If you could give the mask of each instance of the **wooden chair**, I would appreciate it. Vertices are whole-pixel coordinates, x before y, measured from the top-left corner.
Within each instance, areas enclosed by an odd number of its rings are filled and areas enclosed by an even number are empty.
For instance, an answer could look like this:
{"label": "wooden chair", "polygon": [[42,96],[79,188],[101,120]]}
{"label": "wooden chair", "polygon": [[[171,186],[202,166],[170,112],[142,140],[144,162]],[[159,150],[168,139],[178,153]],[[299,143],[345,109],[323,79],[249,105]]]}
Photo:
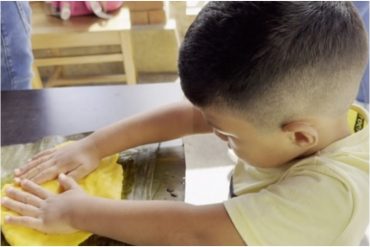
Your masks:
{"label": "wooden chair", "polygon": [[[134,61],[131,34],[131,27],[129,10],[125,7],[114,13],[114,17],[108,20],[101,19],[93,16],[73,17],[69,21],[64,21],[56,17],[49,16],[42,11],[37,11],[33,10],[32,25],[32,50],[45,49],[52,49],[56,56],[45,58],[35,58],[33,67],[34,75],[33,84],[34,88],[39,88],[43,86],[39,71],[40,67],[49,66],[57,66],[51,77],[44,83],[46,87],[66,85],[77,85],[93,83],[105,83],[126,82],[129,84],[135,84],[137,76]],[[124,74],[106,75],[91,76],[87,77],[72,79],[61,78],[61,66],[66,65],[101,63],[107,63],[110,62],[121,62],[124,70]],[[121,45],[121,53],[108,54],[69,56],[60,57],[57,50],[63,48],[84,47],[101,46],[104,45]]]}

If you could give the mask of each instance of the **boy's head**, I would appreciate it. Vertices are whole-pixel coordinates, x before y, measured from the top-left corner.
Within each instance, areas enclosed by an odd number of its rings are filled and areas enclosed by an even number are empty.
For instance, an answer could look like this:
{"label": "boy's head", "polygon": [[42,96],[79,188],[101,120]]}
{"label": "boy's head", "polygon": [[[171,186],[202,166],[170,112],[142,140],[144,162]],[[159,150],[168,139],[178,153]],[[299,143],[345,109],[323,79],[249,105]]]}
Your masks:
{"label": "boy's head", "polygon": [[204,7],[190,27],[181,46],[179,61],[179,70],[183,91],[189,100],[205,112],[218,113],[226,113],[246,121],[254,128],[268,132],[282,129],[286,124],[299,120],[320,117],[334,118],[344,115],[355,98],[368,57],[367,42],[367,35],[362,22],[351,2],[226,2],[211,2]]}

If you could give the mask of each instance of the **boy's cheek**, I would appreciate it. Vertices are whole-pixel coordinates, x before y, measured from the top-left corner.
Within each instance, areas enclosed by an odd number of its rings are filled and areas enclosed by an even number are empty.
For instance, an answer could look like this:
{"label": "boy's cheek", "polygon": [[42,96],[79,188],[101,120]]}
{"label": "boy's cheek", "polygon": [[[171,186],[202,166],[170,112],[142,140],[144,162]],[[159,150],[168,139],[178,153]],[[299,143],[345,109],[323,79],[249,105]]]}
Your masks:
{"label": "boy's cheek", "polygon": [[236,144],[231,141],[228,141],[228,147],[233,150],[233,151],[238,158],[243,160],[247,162],[248,156],[244,150],[239,147],[235,145]]}
{"label": "boy's cheek", "polygon": [[[230,141],[229,143],[230,147],[234,152],[235,154],[239,159],[244,161],[252,165],[257,164],[259,164],[261,161],[261,153],[256,150],[256,147],[253,145],[239,145],[235,144],[235,142]],[[264,154],[262,158],[266,156],[266,154]]]}

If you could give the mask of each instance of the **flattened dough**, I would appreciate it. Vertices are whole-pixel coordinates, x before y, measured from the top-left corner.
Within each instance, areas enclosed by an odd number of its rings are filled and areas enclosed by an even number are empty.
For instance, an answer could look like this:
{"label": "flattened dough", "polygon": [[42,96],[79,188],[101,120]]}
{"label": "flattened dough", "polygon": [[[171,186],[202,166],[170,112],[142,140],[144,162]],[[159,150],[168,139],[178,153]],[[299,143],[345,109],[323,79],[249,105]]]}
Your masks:
{"label": "flattened dough", "polygon": [[[1,206],[1,223],[3,234],[10,245],[25,245],[34,246],[47,245],[51,246],[60,245],[78,245],[87,239],[92,233],[81,231],[70,234],[46,234],[30,228],[8,224],[4,224],[4,219],[6,215],[17,215],[17,214]],[[121,199],[123,176],[122,166],[116,163],[120,155],[116,154],[103,159],[97,169],[81,180],[79,183],[86,193],[96,196],[101,197],[115,199]],[[58,180],[54,180],[45,183],[41,186],[52,192],[58,193],[59,185]],[[11,186],[13,186],[19,189],[19,187],[13,184],[6,184],[2,189],[2,198],[5,194],[5,189]],[[68,144],[69,142],[58,145],[61,146]]]}

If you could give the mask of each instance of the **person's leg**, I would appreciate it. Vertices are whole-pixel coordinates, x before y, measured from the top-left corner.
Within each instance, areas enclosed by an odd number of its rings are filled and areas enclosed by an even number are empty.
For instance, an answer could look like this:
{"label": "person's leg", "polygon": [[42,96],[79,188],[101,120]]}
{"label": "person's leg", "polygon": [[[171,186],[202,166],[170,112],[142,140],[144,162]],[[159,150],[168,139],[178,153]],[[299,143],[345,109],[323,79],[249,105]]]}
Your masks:
{"label": "person's leg", "polygon": [[30,36],[31,28],[31,9],[28,2],[0,2],[1,8],[1,90],[14,90],[31,89],[32,71],[32,63],[33,59]]}

